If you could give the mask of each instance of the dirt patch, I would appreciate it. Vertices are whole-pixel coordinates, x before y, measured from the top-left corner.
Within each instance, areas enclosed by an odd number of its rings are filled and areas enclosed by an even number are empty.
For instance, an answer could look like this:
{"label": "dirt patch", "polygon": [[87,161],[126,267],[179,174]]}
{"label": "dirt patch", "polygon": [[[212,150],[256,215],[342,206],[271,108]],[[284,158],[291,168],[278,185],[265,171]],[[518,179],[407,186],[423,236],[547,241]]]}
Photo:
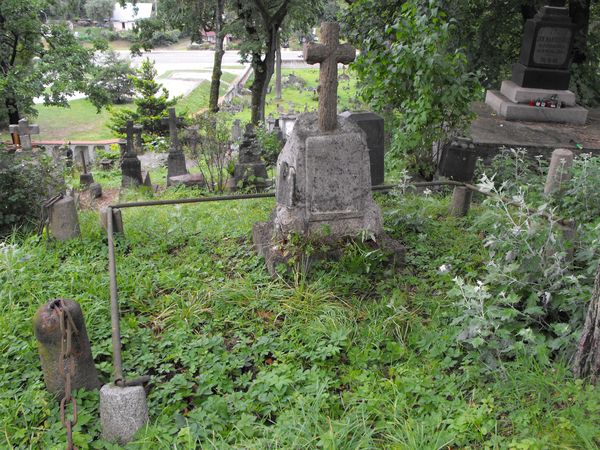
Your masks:
{"label": "dirt patch", "polygon": [[80,192],[79,201],[79,206],[81,210],[99,210],[112,204],[118,203],[120,192],[119,188],[114,188],[110,189],[103,189],[103,194],[101,198],[97,199],[91,199],[90,196],[89,190],[84,191]]}

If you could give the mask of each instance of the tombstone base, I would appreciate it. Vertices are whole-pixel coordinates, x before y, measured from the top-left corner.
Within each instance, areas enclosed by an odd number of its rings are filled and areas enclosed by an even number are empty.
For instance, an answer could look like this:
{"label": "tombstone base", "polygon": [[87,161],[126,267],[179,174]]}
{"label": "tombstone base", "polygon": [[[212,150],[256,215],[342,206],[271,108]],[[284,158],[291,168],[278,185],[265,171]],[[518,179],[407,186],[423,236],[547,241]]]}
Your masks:
{"label": "tombstone base", "polygon": [[168,169],[167,180],[168,187],[170,178],[182,175],[186,175],[188,173],[187,171],[185,157],[184,153],[181,151],[170,151],[168,155],[167,164]]}
{"label": "tombstone base", "polygon": [[142,386],[120,387],[111,384],[107,384],[102,387],[100,391],[100,415],[102,431],[102,437],[107,441],[124,445],[131,441],[135,435],[148,421],[148,410],[144,388]]}
{"label": "tombstone base", "polygon": [[266,165],[262,162],[258,162],[254,163],[238,163],[235,165],[234,178],[236,186],[240,186],[246,187],[251,186],[259,188],[264,188],[267,186],[268,176]]}
{"label": "tombstone base", "polygon": [[122,176],[122,187],[125,188],[136,187],[142,185],[143,183],[141,167],[141,163],[139,159],[135,156],[124,156],[121,164]]}
{"label": "tombstone base", "polygon": [[91,199],[96,199],[101,198],[103,194],[102,187],[99,183],[92,183],[89,188],[89,194]]}
{"label": "tombstone base", "polygon": [[576,96],[572,91],[568,90],[544,89],[523,87],[509,80],[504,80],[502,83],[500,92],[512,102],[515,103],[527,104],[538,99],[543,99],[555,96],[558,101],[569,107],[576,106]]}
{"label": "tombstone base", "polygon": [[534,88],[556,90],[567,90],[569,87],[571,75],[568,69],[561,70],[559,69],[546,69],[530,67],[518,63],[513,65],[512,76],[512,81],[519,86],[527,88]]}
{"label": "tombstone base", "polygon": [[93,173],[83,173],[81,174],[80,175],[80,185],[86,187],[88,187],[94,183]]}
{"label": "tombstone base", "polygon": [[49,227],[51,235],[57,240],[62,241],[78,238],[81,234],[78,220],[78,216],[74,198],[67,196],[51,206],[50,215],[50,223]]}
{"label": "tombstone base", "polygon": [[559,108],[537,107],[526,104],[513,103],[505,96],[501,92],[495,91],[487,91],[485,103],[491,107],[498,115],[510,121],[546,122],[582,125],[586,123],[588,115],[588,110],[580,106]]}
{"label": "tombstone base", "polygon": [[[344,243],[354,238],[335,239],[328,237],[318,238],[316,242],[311,241],[313,248],[329,247],[330,250],[316,252],[309,255],[302,253],[299,248],[292,248],[285,237],[277,235],[276,231],[272,220],[268,222],[258,222],[253,225],[253,242],[259,255],[264,258],[268,272],[274,278],[290,272],[293,268],[290,261],[294,261],[295,267],[307,272],[315,262],[326,260],[336,260],[343,256]],[[404,246],[397,241],[391,238],[384,232],[375,237],[375,241],[367,241],[372,248],[382,250],[388,258],[389,262],[398,270],[404,268],[406,251]]]}
{"label": "tombstone base", "polygon": [[[124,234],[124,228],[121,210],[119,209],[112,209],[113,221],[113,233],[119,233]],[[105,231],[108,230],[108,208],[102,208],[100,211],[100,223],[102,227]]]}

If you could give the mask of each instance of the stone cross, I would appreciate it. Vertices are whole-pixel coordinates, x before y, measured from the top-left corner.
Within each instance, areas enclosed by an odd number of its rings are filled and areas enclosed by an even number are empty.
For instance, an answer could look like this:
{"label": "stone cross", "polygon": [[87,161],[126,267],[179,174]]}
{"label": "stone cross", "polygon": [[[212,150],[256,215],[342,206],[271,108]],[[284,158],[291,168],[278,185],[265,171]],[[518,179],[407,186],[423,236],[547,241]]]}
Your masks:
{"label": "stone cross", "polygon": [[167,118],[163,118],[161,122],[165,125],[168,123],[171,142],[171,151],[179,151],[180,149],[178,134],[178,126],[184,121],[176,116],[175,108],[171,107],[168,111],[170,116]]}
{"label": "stone cross", "polygon": [[134,124],[132,120],[128,120],[126,123],[126,126],[124,130],[126,134],[126,145],[125,156],[131,156],[135,155],[134,150],[134,138],[135,128]]}
{"label": "stone cross", "polygon": [[135,133],[134,147],[136,154],[141,153],[143,153],[143,144],[142,139],[143,125],[139,124],[134,124],[133,127],[134,135]]}
{"label": "stone cross", "polygon": [[28,121],[25,117],[19,120],[18,125],[9,125],[9,133],[16,133],[20,136],[22,150],[32,150],[31,134],[40,134],[39,125],[29,125]]}
{"label": "stone cross", "polygon": [[319,109],[319,124],[321,131],[333,131],[337,126],[337,109],[338,63],[348,64],[354,60],[356,55],[356,49],[348,44],[340,44],[339,39],[340,25],[335,22],[324,22],[321,27],[321,33],[323,44],[315,44],[313,43],[305,44],[303,52],[305,61],[309,64],[313,64],[320,63]]}

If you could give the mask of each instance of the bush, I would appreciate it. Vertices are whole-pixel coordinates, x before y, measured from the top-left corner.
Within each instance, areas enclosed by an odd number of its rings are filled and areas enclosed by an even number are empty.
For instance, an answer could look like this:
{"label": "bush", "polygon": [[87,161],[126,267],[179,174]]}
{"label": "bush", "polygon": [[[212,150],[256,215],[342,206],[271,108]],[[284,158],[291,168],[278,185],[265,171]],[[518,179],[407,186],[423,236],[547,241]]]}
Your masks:
{"label": "bush", "polygon": [[119,57],[115,51],[109,51],[102,55],[101,61],[96,67],[91,88],[90,98],[93,102],[95,97],[99,103],[106,104],[120,104],[130,102],[134,94],[134,88],[132,78],[135,74],[135,70],[130,66],[130,61]]}
{"label": "bush", "polygon": [[262,157],[268,167],[273,167],[276,165],[279,154],[283,147],[283,143],[279,139],[275,132],[269,132],[265,129],[261,127],[257,127],[256,133],[262,150]]}
{"label": "bush", "polygon": [[34,160],[20,155],[6,153],[4,148],[0,148],[0,235],[5,235],[15,228],[30,225],[40,216],[42,202],[53,193],[64,187],[55,175],[57,169],[48,157],[38,157]]}

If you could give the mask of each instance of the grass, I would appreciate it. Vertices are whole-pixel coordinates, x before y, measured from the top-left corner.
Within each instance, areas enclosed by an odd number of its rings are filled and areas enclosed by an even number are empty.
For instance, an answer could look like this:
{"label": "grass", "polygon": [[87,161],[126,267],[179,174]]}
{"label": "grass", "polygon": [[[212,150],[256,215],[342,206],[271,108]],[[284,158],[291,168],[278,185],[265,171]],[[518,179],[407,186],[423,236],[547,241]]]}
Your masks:
{"label": "grass", "polygon": [[[88,99],[80,99],[69,102],[70,108],[64,108],[40,105],[36,106],[39,116],[33,121],[40,126],[41,133],[33,139],[37,140],[64,141],[93,141],[113,139],[114,135],[107,125],[110,119],[110,113],[105,109],[98,112]],[[210,81],[202,81],[196,88],[185,97],[180,100],[176,106],[178,113],[189,112],[196,112],[207,107],[210,93]],[[223,82],[220,89],[220,95],[224,94],[229,84],[235,79],[236,75],[229,72],[224,72],[222,78]],[[119,109],[135,108],[131,103],[127,105],[113,105],[112,108]],[[11,137],[6,133],[2,133],[0,137],[2,141],[8,141]]]}
{"label": "grass", "polygon": [[[415,197],[379,197],[389,231],[409,248],[408,267],[398,274],[380,253],[358,244],[348,244],[340,261],[318,264],[308,276],[296,270],[286,280],[271,280],[251,243],[252,223],[269,218],[274,200],[238,201],[187,206],[123,210],[126,234],[117,239],[118,279],[122,312],[123,357],[127,376],[151,374],[154,380],[149,394],[150,422],[126,448],[412,448],[596,448],[600,443],[600,391],[573,379],[564,361],[548,363],[524,356],[506,362],[497,371],[487,371],[484,362],[470,357],[455,342],[454,316],[460,313],[447,295],[453,274],[439,274],[437,267],[450,260],[458,273],[476,278],[488,261],[480,235],[472,229],[473,219],[484,207],[478,207],[466,220],[448,217],[449,196]],[[111,359],[106,238],[93,211],[81,213],[82,239],[69,242],[47,244],[31,234],[10,237],[0,248],[1,349],[0,372],[0,448],[59,448],[64,446],[64,431],[60,425],[57,403],[45,392],[30,320],[38,306],[55,297],[73,298],[82,305],[96,363],[104,383],[110,379]],[[78,448],[112,448],[100,439],[97,392],[78,392],[79,422],[74,430]],[[195,195],[186,190],[168,190],[164,198]],[[128,192],[125,199],[140,198],[140,193]]]}

